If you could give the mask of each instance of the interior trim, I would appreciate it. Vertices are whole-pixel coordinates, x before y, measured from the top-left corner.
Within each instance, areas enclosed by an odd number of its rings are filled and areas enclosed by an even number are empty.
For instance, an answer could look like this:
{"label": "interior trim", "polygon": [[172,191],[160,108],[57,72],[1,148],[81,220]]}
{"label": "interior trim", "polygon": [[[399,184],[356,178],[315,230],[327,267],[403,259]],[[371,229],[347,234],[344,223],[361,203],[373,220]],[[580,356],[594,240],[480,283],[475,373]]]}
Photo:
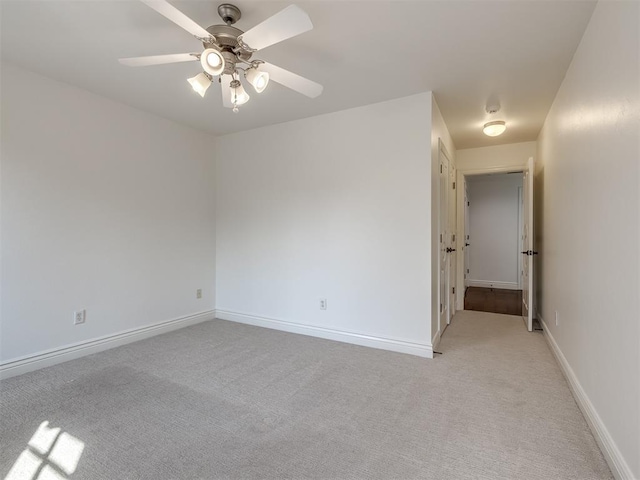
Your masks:
{"label": "interior trim", "polygon": [[634,480],[633,473],[624,458],[580,383],[573,370],[547,327],[542,317],[539,315],[537,317],[542,325],[544,336],[562,371],[568,383],[574,398],[592,432],[597,443],[614,476],[618,480]]}
{"label": "interior trim", "polygon": [[59,348],[45,351],[35,354],[6,361],[0,364],[0,379],[8,378],[65,362],[71,360],[165,333],[209,320],[214,319],[214,311],[210,310],[189,315],[154,324],[132,329]]}
{"label": "interior trim", "polygon": [[432,345],[416,343],[373,336],[307,325],[237,312],[222,310],[215,310],[216,318],[229,321],[294,333],[368,347],[409,354],[427,358],[433,358],[433,350]]}

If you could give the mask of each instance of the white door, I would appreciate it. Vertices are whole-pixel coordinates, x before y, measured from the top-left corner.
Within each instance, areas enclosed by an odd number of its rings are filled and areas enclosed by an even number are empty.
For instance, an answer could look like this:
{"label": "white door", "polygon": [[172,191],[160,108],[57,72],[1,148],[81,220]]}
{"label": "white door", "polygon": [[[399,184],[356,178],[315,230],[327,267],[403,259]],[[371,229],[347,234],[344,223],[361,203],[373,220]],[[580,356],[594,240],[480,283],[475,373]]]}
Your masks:
{"label": "white door", "polygon": [[440,154],[440,161],[439,196],[439,300],[440,304],[439,315],[439,329],[441,336],[448,325],[449,316],[448,273],[449,268],[448,235],[448,226],[449,222],[448,207],[449,162],[447,156]]}
{"label": "white door", "polygon": [[449,324],[456,311],[456,298],[455,291],[457,270],[456,243],[456,192],[455,188],[456,176],[454,165],[450,162],[449,169],[449,184],[448,182],[449,196],[448,209],[449,225],[448,229],[450,242],[449,265],[449,274],[448,289],[449,299],[447,324]]}
{"label": "white door", "polygon": [[470,243],[469,212],[469,208],[470,204],[468,194],[466,178],[465,177],[464,188],[464,244],[463,248],[464,254],[464,273],[465,283],[464,281],[465,290],[468,285],[467,283],[470,269]]}
{"label": "white door", "polygon": [[523,188],[521,185],[518,189],[518,250],[517,274],[518,282],[518,290],[523,290],[523,286],[522,282],[523,278],[523,260],[525,257],[525,255],[519,253],[524,251],[523,239],[524,237],[523,229],[524,231],[523,222],[524,203],[523,192]]}
{"label": "white door", "polygon": [[534,248],[533,241],[534,237],[533,226],[533,175],[534,171],[533,158],[529,158],[527,166],[523,176],[523,223],[522,242],[523,248],[522,252],[523,258],[522,267],[522,285],[523,291],[522,302],[522,316],[528,331],[533,331],[533,307],[532,303],[533,295],[533,256]]}

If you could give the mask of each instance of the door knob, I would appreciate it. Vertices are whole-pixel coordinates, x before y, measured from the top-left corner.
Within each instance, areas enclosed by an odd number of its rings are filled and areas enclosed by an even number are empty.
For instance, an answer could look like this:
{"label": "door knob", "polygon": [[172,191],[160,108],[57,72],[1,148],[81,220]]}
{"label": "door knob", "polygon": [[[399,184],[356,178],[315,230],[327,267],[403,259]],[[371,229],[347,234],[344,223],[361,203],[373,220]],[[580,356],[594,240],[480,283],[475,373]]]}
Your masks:
{"label": "door knob", "polygon": [[456,251],[456,249],[447,247],[446,252],[449,253]]}
{"label": "door knob", "polygon": [[465,243],[465,246],[470,246],[470,244],[469,243]]}
{"label": "door knob", "polygon": [[524,251],[520,253],[527,255],[530,255],[529,251]]}

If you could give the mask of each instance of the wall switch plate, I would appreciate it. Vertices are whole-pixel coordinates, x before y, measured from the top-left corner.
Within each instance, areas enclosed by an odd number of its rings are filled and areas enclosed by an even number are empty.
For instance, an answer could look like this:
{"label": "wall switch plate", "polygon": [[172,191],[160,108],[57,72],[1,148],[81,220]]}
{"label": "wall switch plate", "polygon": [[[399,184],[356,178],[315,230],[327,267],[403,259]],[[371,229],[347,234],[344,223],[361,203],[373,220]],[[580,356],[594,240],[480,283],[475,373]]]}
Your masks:
{"label": "wall switch plate", "polygon": [[75,325],[84,324],[86,320],[86,310],[82,310],[74,312],[74,323]]}
{"label": "wall switch plate", "polygon": [[559,316],[558,311],[555,311],[555,325],[558,326],[559,326]]}
{"label": "wall switch plate", "polygon": [[325,299],[320,299],[320,309],[322,310],[326,310],[327,308],[327,300]]}
{"label": "wall switch plate", "polygon": [[196,293],[196,297],[197,299],[201,299],[202,297],[202,289],[197,289]]}

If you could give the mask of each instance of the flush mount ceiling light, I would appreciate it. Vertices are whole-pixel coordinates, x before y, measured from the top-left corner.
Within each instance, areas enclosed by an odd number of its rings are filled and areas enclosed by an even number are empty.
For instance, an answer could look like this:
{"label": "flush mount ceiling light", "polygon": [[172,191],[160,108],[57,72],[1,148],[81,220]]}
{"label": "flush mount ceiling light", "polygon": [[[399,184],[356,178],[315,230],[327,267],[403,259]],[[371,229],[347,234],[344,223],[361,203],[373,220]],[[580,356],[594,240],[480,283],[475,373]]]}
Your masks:
{"label": "flush mount ceiling light", "polygon": [[483,132],[485,135],[493,137],[501,135],[506,129],[506,123],[503,121],[493,121],[485,124],[483,128]]}
{"label": "flush mount ceiling light", "polygon": [[249,98],[241,83],[239,72],[243,72],[246,80],[258,94],[266,89],[270,79],[310,98],[314,98],[320,95],[323,89],[322,85],[264,61],[252,58],[255,52],[310,30],[314,28],[309,17],[302,9],[295,5],[291,5],[245,32],[233,26],[241,17],[241,12],[236,6],[229,4],[220,4],[217,12],[226,24],[210,26],[204,29],[176,8],[164,0],[139,0],[190,33],[203,44],[204,50],[200,53],[189,53],[127,58],[119,59],[121,64],[129,66],[147,66],[199,60],[204,72],[188,79],[194,90],[203,97],[213,78],[217,77],[222,89],[223,105],[238,112],[238,106],[247,102]]}

